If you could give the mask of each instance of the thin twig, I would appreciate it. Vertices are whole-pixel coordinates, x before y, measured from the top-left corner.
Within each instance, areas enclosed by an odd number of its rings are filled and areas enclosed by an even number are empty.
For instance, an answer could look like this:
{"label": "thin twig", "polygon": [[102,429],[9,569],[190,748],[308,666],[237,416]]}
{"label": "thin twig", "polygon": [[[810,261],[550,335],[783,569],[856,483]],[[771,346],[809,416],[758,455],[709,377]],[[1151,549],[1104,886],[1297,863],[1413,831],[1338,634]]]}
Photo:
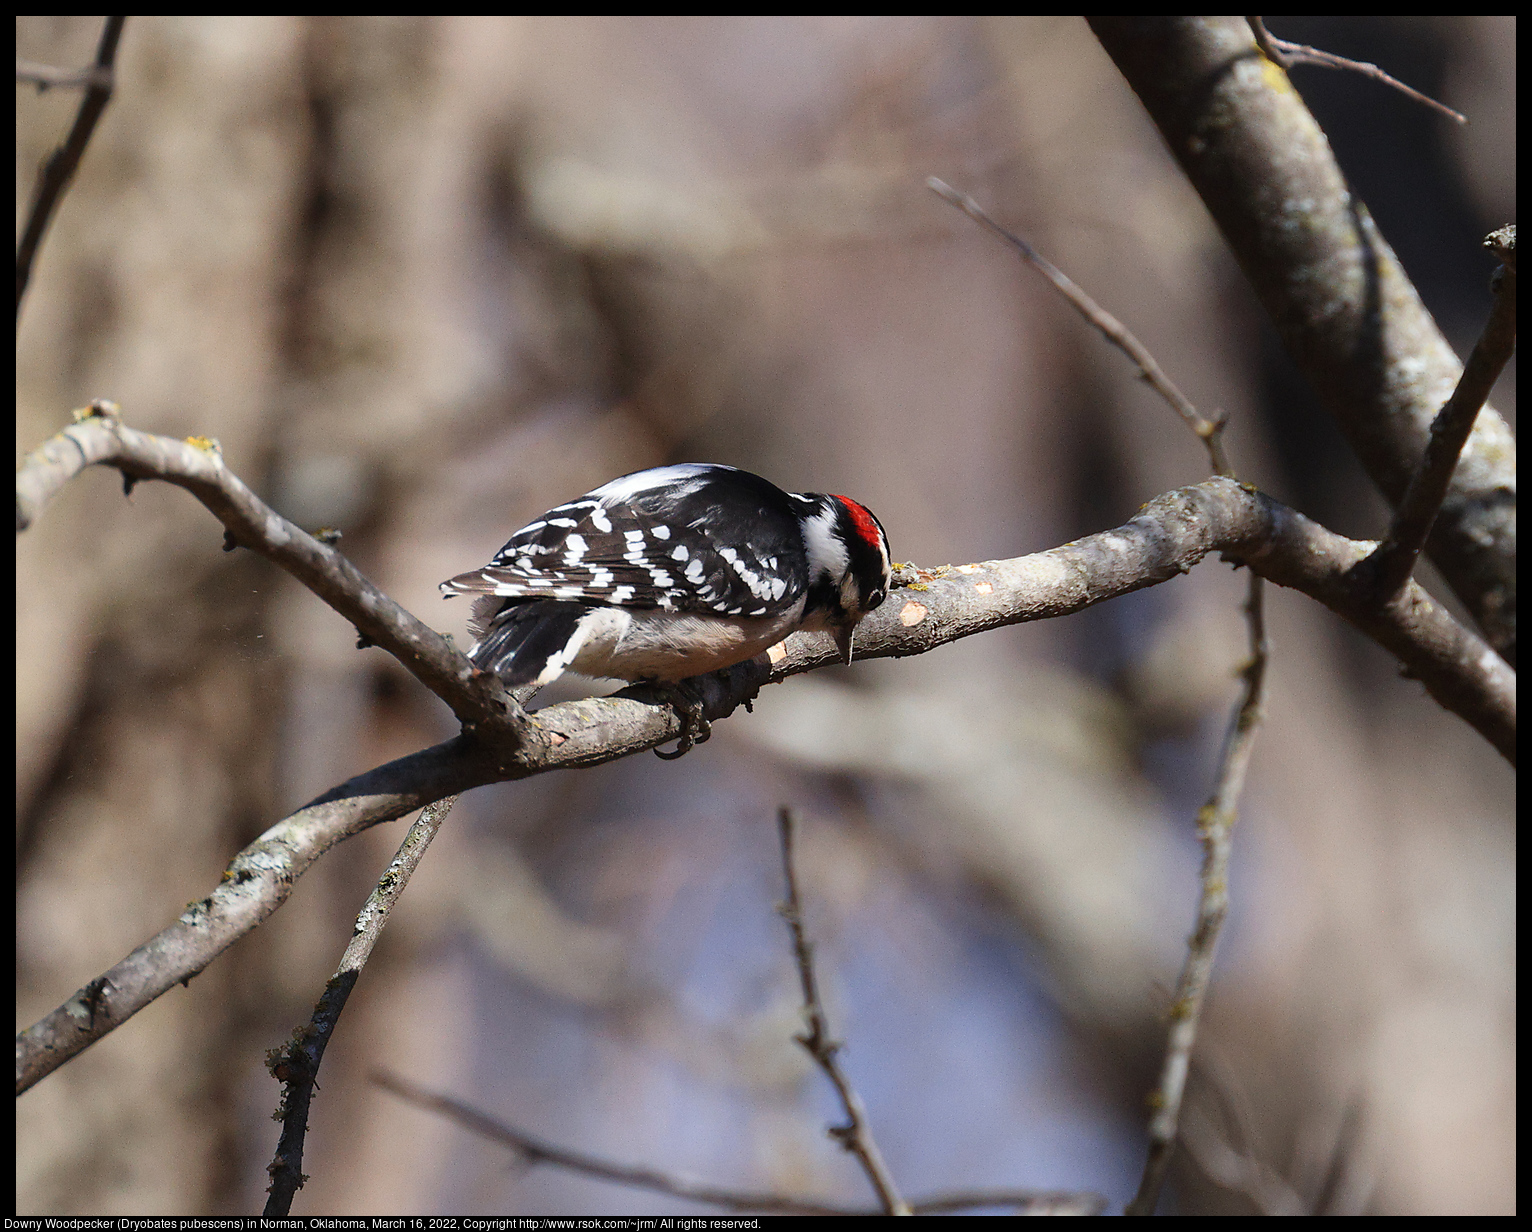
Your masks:
{"label": "thin twig", "polygon": [[[619,1184],[732,1210],[784,1214],[840,1216],[875,1216],[885,1212],[871,1208],[846,1207],[773,1193],[726,1189],[649,1168],[621,1164],[558,1147],[490,1117],[460,1101],[424,1089],[388,1073],[379,1070],[372,1075],[374,1083],[412,1104],[441,1114],[480,1137],[504,1145],[529,1164],[545,1163]],[[1009,1208],[1020,1214],[1098,1214],[1105,1204],[1098,1195],[1063,1191],[999,1190],[937,1195],[911,1205],[917,1213],[937,1213],[968,1209]]]}
{"label": "thin twig", "polygon": [[1227,734],[1215,789],[1197,817],[1204,850],[1201,898],[1197,920],[1171,1009],[1171,1023],[1159,1086],[1150,1098],[1154,1110],[1149,1127],[1149,1151],[1138,1192],[1124,1213],[1131,1215],[1151,1215],[1157,1204],[1174,1147],[1193,1044],[1210,981],[1217,944],[1228,909],[1228,885],[1233,829],[1255,735],[1264,710],[1264,682],[1269,653],[1263,614],[1263,578],[1251,572],[1246,610],[1250,641],[1250,656],[1242,671],[1244,689]]}
{"label": "thin twig", "polygon": [[68,139],[48,159],[39,176],[25,227],[17,251],[17,325],[22,300],[29,281],[32,266],[49,222],[83,155],[86,146],[112,94],[114,61],[126,16],[109,16],[106,20],[94,63],[95,77],[87,88]]}
{"label": "thin twig", "polygon": [[1427,540],[1449,488],[1460,455],[1502,369],[1516,349],[1516,270],[1514,254],[1514,228],[1507,228],[1486,238],[1485,245],[1500,254],[1503,262],[1492,280],[1494,300],[1488,321],[1471,354],[1452,395],[1434,419],[1422,461],[1398,507],[1386,540],[1358,568],[1381,602],[1393,596],[1405,585]]}
{"label": "thin twig", "polygon": [[111,88],[113,76],[111,69],[103,69],[94,65],[75,70],[60,69],[53,66],[18,59],[16,63],[16,79],[18,83],[37,85],[39,93],[51,88],[77,88],[99,85]]}
{"label": "thin twig", "polygon": [[616,1163],[559,1147],[496,1120],[459,1101],[426,1090],[380,1070],[373,1075],[373,1082],[410,1103],[442,1114],[478,1136],[502,1144],[530,1164],[547,1163],[618,1184],[668,1194],[680,1198],[732,1210],[809,1215],[842,1215],[875,1213],[833,1207],[780,1194],[728,1190],[656,1170]]}
{"label": "thin twig", "polygon": [[352,937],[308,1024],[298,1029],[288,1043],[268,1056],[268,1067],[284,1087],[279,1113],[284,1128],[268,1171],[272,1179],[264,1212],[267,1218],[287,1216],[296,1193],[306,1180],[301,1168],[309,1109],[317,1075],[328,1042],[332,1039],[340,1015],[396,903],[457,798],[452,795],[425,807],[406,835],[398,851],[358,915]]}
{"label": "thin twig", "polygon": [[[1266,655],[1261,606],[1261,577],[1252,571],[1247,609],[1253,646],[1244,699],[1236,712],[1226,744],[1220,783],[1199,818],[1206,848],[1198,929],[1192,939],[1174,1010],[1176,1021],[1172,1029],[1150,1134],[1149,1155],[1140,1189],[1127,1213],[1153,1213],[1168,1165],[1198,1016],[1211,978],[1214,949],[1226,910],[1230,833],[1253,733],[1259,719]],[[1233,477],[1220,443],[1224,420],[1209,421],[1200,415],[1131,332],[1021,239],[991,219],[972,199],[933,177],[927,186],[1011,244],[1073,303],[1083,316],[1137,364],[1142,375],[1207,445],[1216,474]]]}
{"label": "thin twig", "polygon": [[778,908],[789,926],[804,998],[804,1014],[809,1032],[794,1036],[834,1084],[847,1116],[847,1124],[830,1128],[829,1135],[857,1157],[879,1197],[885,1215],[911,1215],[911,1207],[900,1197],[867,1123],[865,1107],[837,1060],[840,1043],[831,1040],[827,1018],[818,991],[811,946],[804,931],[793,853],[794,821],[790,808],[779,809],[779,824],[787,897]]}
{"label": "thin twig", "polygon": [[1285,70],[1302,63],[1355,72],[1390,86],[1461,124],[1469,123],[1466,116],[1394,78],[1375,64],[1353,60],[1308,46],[1276,38],[1265,29],[1262,16],[1246,16],[1247,21],[1258,45],[1267,57]]}
{"label": "thin twig", "polygon": [[1146,347],[1116,318],[1099,305],[1077,284],[1033,249],[1027,242],[997,222],[970,196],[955,189],[937,177],[929,177],[926,182],[930,189],[1017,249],[1024,259],[1046,277],[1093,327],[1128,356],[1138,368],[1140,377],[1161,395],[1206,446],[1215,475],[1233,476],[1233,472],[1223,451],[1221,440],[1224,419],[1207,420],[1173,383]]}
{"label": "thin twig", "polygon": [[1220,1135],[1205,1113],[1194,1107],[1189,1110],[1181,1134],[1180,1141],[1188,1156],[1209,1179],[1221,1187],[1244,1194],[1256,1207],[1259,1213],[1266,1216],[1298,1216],[1318,1214],[1277,1170],[1252,1153],[1242,1152]]}

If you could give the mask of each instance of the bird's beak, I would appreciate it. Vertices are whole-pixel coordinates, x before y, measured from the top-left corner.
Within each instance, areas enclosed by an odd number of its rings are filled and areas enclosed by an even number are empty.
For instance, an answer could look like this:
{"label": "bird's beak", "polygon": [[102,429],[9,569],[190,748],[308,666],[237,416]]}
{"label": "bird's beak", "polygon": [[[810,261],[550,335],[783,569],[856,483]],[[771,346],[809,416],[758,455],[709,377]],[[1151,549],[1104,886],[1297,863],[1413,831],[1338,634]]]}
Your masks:
{"label": "bird's beak", "polygon": [[852,661],[854,627],[847,627],[835,631],[833,636],[842,658],[845,664],[849,665]]}

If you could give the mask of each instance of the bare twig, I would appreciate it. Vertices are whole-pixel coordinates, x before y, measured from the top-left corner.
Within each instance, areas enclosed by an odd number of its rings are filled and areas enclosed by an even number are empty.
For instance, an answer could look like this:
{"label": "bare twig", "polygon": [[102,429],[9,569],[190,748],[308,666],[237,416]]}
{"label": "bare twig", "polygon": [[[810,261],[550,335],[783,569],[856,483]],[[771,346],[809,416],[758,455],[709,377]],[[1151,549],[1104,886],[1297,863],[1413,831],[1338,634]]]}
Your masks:
{"label": "bare twig", "polygon": [[[1233,812],[1260,709],[1260,685],[1266,661],[1261,608],[1261,577],[1252,571],[1247,611],[1255,647],[1246,675],[1247,687],[1243,704],[1237,709],[1226,744],[1219,787],[1199,818],[1206,848],[1198,929],[1192,938],[1174,1010],[1175,1021],[1168,1044],[1160,1088],[1154,1097],[1155,1115],[1151,1122],[1149,1155],[1138,1195],[1128,1208],[1127,1214],[1150,1214],[1157,1202],[1176,1135],[1176,1125],[1200,1009],[1210,980],[1217,938],[1227,906],[1226,888]],[[1207,445],[1216,474],[1232,475],[1222,448],[1223,419],[1208,422],[1176,387],[1150,353],[1127,328],[1100,307],[1069,278],[1036,253],[1030,245],[994,221],[974,200],[933,177],[926,182],[934,191],[1017,248],[1028,262],[1041,271],[1097,329],[1135,361],[1142,376],[1172,407]]]}
{"label": "bare twig", "polygon": [[40,93],[52,88],[77,88],[100,85],[110,89],[113,83],[113,71],[92,65],[83,69],[73,70],[60,69],[52,66],[18,59],[16,65],[16,80],[20,83],[36,85]]}
{"label": "bare twig", "polygon": [[1093,1216],[1103,1214],[1108,1204],[1103,1196],[1088,1192],[1056,1191],[1020,1191],[997,1190],[993,1191],[967,1191],[912,1200],[909,1205],[913,1214],[926,1215],[987,1208],[1006,1208],[1019,1215]]}
{"label": "bare twig", "polygon": [[[884,1212],[876,1209],[839,1206],[780,1194],[725,1189],[653,1169],[620,1164],[561,1148],[494,1119],[457,1100],[424,1089],[381,1070],[373,1075],[374,1082],[402,1099],[445,1116],[475,1135],[502,1144],[530,1164],[546,1163],[615,1183],[732,1210],[787,1214],[842,1216],[874,1216]],[[937,1195],[911,1205],[917,1213],[938,1213],[968,1209],[1002,1207],[1024,1214],[1099,1214],[1105,1203],[1098,1195],[1062,1191],[998,1190]]]}
{"label": "bare twig", "polygon": [[[1151,1123],[1149,1154],[1138,1195],[1126,1210],[1130,1214],[1150,1214],[1156,1206],[1176,1136],[1176,1127],[1201,1006],[1210,982],[1217,940],[1227,908],[1227,878],[1235,811],[1261,710],[1267,653],[1262,606],[1262,576],[1252,571],[1246,609],[1251,635],[1251,658],[1244,671],[1246,686],[1226,739],[1218,786],[1198,817],[1205,850],[1199,918],[1180,982],[1160,1085],[1152,1100],[1156,1111]],[[1168,377],[1146,347],[1063,273],[1040,256],[1023,240],[995,222],[973,199],[933,177],[926,182],[934,191],[1017,248],[1028,262],[1041,271],[1099,331],[1128,355],[1139,367],[1140,373],[1206,443],[1217,474],[1231,475],[1221,444],[1222,421],[1205,420]]]}
{"label": "bare twig", "polygon": [[298,1029],[288,1043],[268,1056],[268,1068],[284,1087],[279,1113],[283,1128],[269,1171],[272,1181],[263,1215],[268,1218],[287,1216],[296,1193],[306,1179],[301,1170],[309,1108],[322,1058],[347,1001],[394,906],[457,798],[453,795],[425,806],[357,917],[353,935],[308,1024]]}
{"label": "bare twig", "polygon": [[1165,399],[1208,449],[1214,474],[1230,476],[1234,474],[1222,449],[1223,417],[1211,421],[1202,416],[1170,379],[1144,345],[1116,318],[1099,305],[1069,277],[1035,251],[1027,242],[995,221],[972,197],[953,188],[937,177],[929,177],[926,182],[931,190],[1017,249],[1024,259],[1046,277],[1093,327],[1128,356],[1138,368],[1140,377]]}
{"label": "bare twig", "polygon": [[1390,86],[1460,124],[1468,124],[1466,116],[1394,78],[1375,64],[1353,60],[1308,46],[1276,38],[1265,29],[1262,16],[1246,16],[1247,20],[1258,45],[1268,58],[1286,70],[1300,63],[1355,72]]}
{"label": "bare twig", "polygon": [[1245,1194],[1264,1215],[1354,1215],[1363,1213],[1376,1180],[1360,1148],[1365,1121],[1363,1099],[1356,1093],[1337,1106],[1313,1107],[1300,1123],[1296,1144],[1288,1149],[1289,1162],[1281,1171],[1267,1162],[1270,1153],[1262,1151],[1255,1126],[1256,1116],[1237,1068],[1211,1044],[1199,1048],[1193,1064],[1202,1078],[1201,1088],[1210,1098],[1187,1104],[1183,1112],[1178,1142],[1190,1160],[1212,1183]]}
{"label": "bare twig", "polygon": [[1216,787],[1197,817],[1204,852],[1198,917],[1171,1009],[1171,1024],[1159,1086],[1151,1097],[1148,1156],[1137,1195],[1125,1210],[1128,1215],[1152,1215],[1157,1204],[1175,1143],[1193,1044],[1210,981],[1219,935],[1228,910],[1228,884],[1233,829],[1255,735],[1264,710],[1264,681],[1270,651],[1263,622],[1263,579],[1252,572],[1246,608],[1251,654],[1242,672],[1245,686],[1225,740]]}
{"label": "bare twig", "polygon": [[108,16],[100,39],[94,64],[94,77],[87,88],[71,131],[64,144],[51,155],[41,170],[27,219],[17,251],[17,315],[18,329],[21,303],[29,281],[31,269],[49,222],[83,155],[86,146],[111,97],[113,86],[112,68],[126,16]]}
{"label": "bare twig", "polygon": [[828,1022],[818,991],[811,944],[804,931],[793,855],[794,821],[790,808],[779,809],[779,825],[787,898],[778,908],[790,930],[804,998],[804,1014],[809,1032],[794,1037],[834,1084],[847,1117],[847,1124],[830,1128],[830,1136],[857,1157],[879,1197],[885,1215],[907,1215],[913,1212],[899,1194],[867,1123],[865,1106],[836,1059],[840,1044],[830,1038]]}
{"label": "bare twig", "polygon": [[428,1091],[381,1070],[373,1075],[374,1082],[402,1099],[445,1116],[480,1137],[502,1144],[530,1164],[546,1163],[622,1185],[668,1194],[680,1198],[733,1210],[806,1215],[843,1215],[876,1213],[831,1206],[779,1194],[724,1189],[653,1169],[619,1164],[556,1146],[495,1120],[457,1100]]}
{"label": "bare twig", "polygon": [[1498,251],[1504,261],[1493,279],[1494,300],[1488,322],[1474,347],[1453,394],[1433,421],[1422,461],[1398,507],[1387,538],[1359,568],[1366,583],[1374,588],[1380,600],[1394,595],[1409,578],[1424,547],[1447,492],[1460,455],[1477,417],[1516,344],[1516,269],[1514,257],[1514,227],[1507,238],[1499,231],[1487,238],[1484,245]]}
{"label": "bare twig", "polygon": [[1297,1216],[1315,1213],[1285,1178],[1253,1154],[1239,1150],[1220,1135],[1203,1112],[1193,1107],[1189,1112],[1180,1139],[1190,1157],[1210,1180],[1223,1187],[1245,1194],[1255,1205],[1260,1214],[1268,1216]]}

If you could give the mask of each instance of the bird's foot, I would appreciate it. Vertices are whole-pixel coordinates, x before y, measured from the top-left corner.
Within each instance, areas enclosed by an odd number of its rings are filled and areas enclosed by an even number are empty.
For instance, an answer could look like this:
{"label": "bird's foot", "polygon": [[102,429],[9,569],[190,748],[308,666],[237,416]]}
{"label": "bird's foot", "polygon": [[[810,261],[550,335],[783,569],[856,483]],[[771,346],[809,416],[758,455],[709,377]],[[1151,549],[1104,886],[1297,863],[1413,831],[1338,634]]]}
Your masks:
{"label": "bird's foot", "polygon": [[699,691],[688,687],[689,682],[683,681],[675,684],[657,686],[667,695],[667,699],[681,721],[681,728],[677,746],[672,752],[666,752],[656,747],[653,751],[662,760],[675,760],[683,756],[695,746],[705,742],[711,737],[711,724],[704,712],[704,704]]}

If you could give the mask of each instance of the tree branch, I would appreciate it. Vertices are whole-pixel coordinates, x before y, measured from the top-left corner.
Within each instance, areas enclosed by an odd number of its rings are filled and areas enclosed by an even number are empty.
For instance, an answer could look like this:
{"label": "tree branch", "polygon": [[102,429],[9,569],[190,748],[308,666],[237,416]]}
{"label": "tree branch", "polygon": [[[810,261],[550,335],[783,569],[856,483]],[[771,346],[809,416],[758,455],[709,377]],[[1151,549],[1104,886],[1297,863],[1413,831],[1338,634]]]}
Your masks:
{"label": "tree branch", "polygon": [[[1287,352],[1346,435],[1358,459],[1392,506],[1398,507],[1423,454],[1431,423],[1459,380],[1462,368],[1363,203],[1352,193],[1319,126],[1278,66],[1261,54],[1243,17],[1095,17],[1090,26],[1142,102],[1215,221],[1273,322]],[[1503,419],[1486,407],[1474,426],[1428,544],[1432,559],[1497,650],[1514,665],[1516,596],[1515,441]]]}
{"label": "tree branch", "polygon": [[495,734],[507,750],[532,737],[520,709],[494,676],[477,671],[446,639],[402,609],[358,571],[340,552],[283,518],[262,502],[225,464],[216,441],[201,436],[182,441],[137,431],[124,425],[115,404],[100,400],[76,413],[76,421],[24,458],[17,475],[17,530],[25,531],[54,496],[87,465],[106,465],[122,471],[126,491],[141,480],[156,479],[185,488],[204,504],[226,528],[226,546],[245,546],[279,565],[354,625],[365,640],[388,651],[429,690],[444,700],[463,723]]}
{"label": "tree branch", "polygon": [[1224,420],[1220,417],[1208,421],[1167,375],[1152,354],[1125,325],[1102,307],[1072,279],[1040,254],[1021,237],[999,224],[968,194],[959,192],[935,176],[926,179],[927,187],[1012,246],[1062,294],[1087,322],[1124,353],[1138,368],[1140,377],[1164,399],[1207,448],[1213,473],[1232,477],[1234,473],[1222,445]]}
{"label": "tree branch", "polygon": [[[457,1100],[425,1090],[394,1075],[378,1071],[372,1076],[375,1084],[408,1102],[442,1115],[477,1136],[500,1144],[530,1164],[546,1163],[617,1184],[670,1195],[731,1210],[781,1214],[840,1216],[875,1216],[885,1212],[868,1207],[846,1207],[779,1194],[727,1189],[652,1169],[621,1164],[558,1147],[494,1119]],[[910,1204],[915,1213],[926,1214],[995,1207],[1009,1208],[1018,1214],[1101,1214],[1106,1201],[1095,1194],[1063,1191],[995,1190],[935,1195]]]}
{"label": "tree branch", "polygon": [[[1494,302],[1488,322],[1475,345],[1452,396],[1433,421],[1423,458],[1398,508],[1386,540],[1363,565],[1379,598],[1394,594],[1408,578],[1436,520],[1465,443],[1504,366],[1514,352],[1516,341],[1516,267],[1514,257],[1514,227],[1502,229],[1509,233],[1509,257],[1497,271],[1493,283]],[[1486,240],[1486,247],[1496,247],[1498,232]]]}
{"label": "tree branch", "polygon": [[1256,41],[1268,58],[1286,70],[1300,64],[1308,64],[1333,69],[1354,72],[1389,86],[1460,124],[1467,124],[1466,116],[1396,79],[1375,64],[1350,59],[1306,45],[1276,38],[1265,28],[1262,16],[1250,16],[1245,18]]}
{"label": "tree branch", "polygon": [[268,1068],[284,1087],[279,1113],[283,1128],[268,1174],[273,1178],[263,1215],[268,1219],[288,1216],[294,1195],[306,1179],[301,1170],[310,1104],[327,1043],[333,1038],[340,1016],[394,906],[456,800],[455,795],[425,806],[357,917],[353,935],[308,1024],[297,1030],[287,1044],[268,1056]]}
{"label": "tree branch", "polygon": [[846,1114],[847,1124],[830,1128],[829,1134],[857,1158],[878,1196],[882,1215],[912,1215],[910,1205],[902,1198],[872,1134],[864,1105],[838,1061],[839,1043],[831,1038],[827,1016],[820,1000],[811,944],[804,928],[794,857],[794,821],[790,808],[779,809],[779,831],[787,896],[778,908],[789,928],[804,1001],[803,1012],[808,1032],[794,1037],[832,1082]]}
{"label": "tree branch", "polygon": [[285,902],[298,878],[332,846],[381,822],[393,820],[432,803],[496,779],[499,772],[470,738],[461,736],[360,775],[277,823],[234,857],[211,893],[186,907],[176,921],[75,994],[68,1001],[17,1036],[17,1095],[23,1092],[176,985],[186,983],[237,940],[251,932]]}
{"label": "tree branch", "polygon": [[104,69],[94,65],[78,70],[59,69],[53,66],[17,59],[16,66],[16,79],[18,83],[35,85],[40,93],[52,88],[81,88],[96,85],[111,87],[114,75],[111,69]]}
{"label": "tree branch", "polygon": [[[126,17],[108,15],[98,46],[95,62],[76,119],[64,144],[54,151],[41,170],[17,252],[17,295],[16,304],[18,329],[21,303],[28,285],[32,266],[51,218],[77,168],[96,125],[110,100],[113,88],[113,64]],[[18,64],[18,79],[23,70]]]}
{"label": "tree branch", "polygon": [[[25,459],[18,474],[18,526],[25,525],[67,478],[92,462],[116,466],[131,478],[161,478],[191,490],[243,542],[293,573],[469,720],[458,738],[357,776],[280,822],[234,859],[218,887],[165,930],[18,1037],[17,1088],[20,1093],[178,983],[188,979],[282,904],[296,878],[329,847],[357,832],[473,787],[563,769],[598,765],[654,747],[680,735],[681,719],[642,685],[609,697],[559,703],[525,717],[494,678],[475,671],[447,641],[394,604],[339,555],[269,510],[227,469],[209,441],[196,445],[131,431],[98,411]],[[1215,478],[1159,496],[1124,526],[1027,557],[928,570],[901,567],[890,600],[858,627],[858,658],[905,657],[1006,625],[1068,614],[1181,575],[1213,551],[1322,602],[1394,654],[1442,705],[1466,720],[1510,760],[1515,750],[1515,672],[1412,582],[1381,607],[1358,581],[1353,567],[1374,548],[1334,534],[1259,492],[1226,478]],[[841,661],[829,637],[800,632],[761,656],[694,682],[709,720],[723,719],[771,683]],[[506,712],[494,711],[496,696],[505,698]]]}
{"label": "tree branch", "polygon": [[1148,1155],[1137,1194],[1124,1213],[1131,1215],[1154,1214],[1178,1135],[1182,1102],[1201,1013],[1210,984],[1218,940],[1227,914],[1233,830],[1257,728],[1263,717],[1269,648],[1264,621],[1263,578],[1252,573],[1246,607],[1251,653],[1242,671],[1244,689],[1226,735],[1215,788],[1198,815],[1198,829],[1204,848],[1198,916],[1171,1008],[1171,1023],[1159,1086],[1151,1097]]}

